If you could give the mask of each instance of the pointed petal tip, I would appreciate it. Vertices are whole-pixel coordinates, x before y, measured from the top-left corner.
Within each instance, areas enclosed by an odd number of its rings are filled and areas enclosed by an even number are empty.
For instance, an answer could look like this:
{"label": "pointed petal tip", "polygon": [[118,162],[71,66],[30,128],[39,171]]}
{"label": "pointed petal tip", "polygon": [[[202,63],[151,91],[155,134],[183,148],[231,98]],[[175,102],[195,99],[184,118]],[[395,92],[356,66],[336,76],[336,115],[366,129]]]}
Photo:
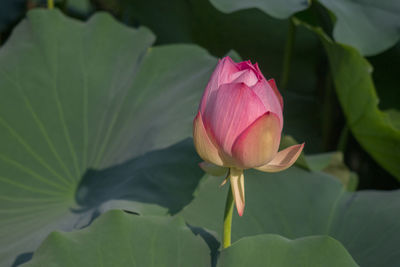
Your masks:
{"label": "pointed petal tip", "polygon": [[265,172],[277,172],[285,170],[292,166],[296,161],[300,155],[304,147],[305,142],[301,144],[299,144],[291,146],[283,150],[278,152],[274,158],[268,163],[255,169]]}
{"label": "pointed petal tip", "polygon": [[243,216],[244,210],[244,205],[242,209],[237,208],[238,215],[241,217]]}
{"label": "pointed petal tip", "polygon": [[235,204],[237,212],[240,217],[242,217],[244,213],[245,205],[244,199],[243,198],[243,202],[239,201],[235,201]]}
{"label": "pointed petal tip", "polygon": [[225,178],[221,183],[219,186],[221,188],[222,187],[227,183],[228,179],[229,178]]}
{"label": "pointed petal tip", "polygon": [[295,145],[292,146],[299,146],[299,153],[297,154],[300,154],[296,157],[300,156],[301,153],[305,145],[305,142],[303,142],[303,143]]}
{"label": "pointed petal tip", "polygon": [[219,60],[219,62],[223,62],[228,61],[231,63],[236,64],[232,59],[230,56],[227,56],[223,57],[223,58]]}

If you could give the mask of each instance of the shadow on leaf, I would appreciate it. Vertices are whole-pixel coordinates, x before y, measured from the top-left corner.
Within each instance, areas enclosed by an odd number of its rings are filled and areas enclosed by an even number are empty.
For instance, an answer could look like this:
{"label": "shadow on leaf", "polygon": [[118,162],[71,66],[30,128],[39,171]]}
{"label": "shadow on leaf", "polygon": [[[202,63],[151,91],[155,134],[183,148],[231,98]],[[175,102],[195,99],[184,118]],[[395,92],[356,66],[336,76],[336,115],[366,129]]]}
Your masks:
{"label": "shadow on leaf", "polygon": [[150,213],[151,205],[147,206],[146,204],[155,204],[167,209],[169,214],[175,214],[191,201],[193,197],[193,193],[197,186],[199,181],[204,174],[197,164],[200,160],[194,150],[192,139],[187,139],[165,149],[150,152],[119,165],[108,168],[104,170],[88,170],[85,174],[80,183],[76,192],[76,200],[80,207],[79,209],[74,209],[73,212],[85,212],[89,210],[121,208],[131,212],[144,213]]}

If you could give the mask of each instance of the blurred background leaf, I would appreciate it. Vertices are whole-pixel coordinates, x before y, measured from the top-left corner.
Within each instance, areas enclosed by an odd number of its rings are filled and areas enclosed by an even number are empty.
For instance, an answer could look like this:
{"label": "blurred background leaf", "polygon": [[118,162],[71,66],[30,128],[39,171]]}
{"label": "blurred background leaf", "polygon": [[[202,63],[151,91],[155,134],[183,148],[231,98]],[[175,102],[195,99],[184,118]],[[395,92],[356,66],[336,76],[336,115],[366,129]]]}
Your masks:
{"label": "blurred background leaf", "polygon": [[335,43],[325,35],[321,29],[309,28],[316,32],[320,37],[326,50],[330,64],[330,68],[338,97],[347,120],[346,124],[350,129],[358,141],[369,154],[382,166],[389,172],[398,179],[400,179],[400,129],[396,128],[397,123],[398,116],[390,116],[378,108],[378,99],[373,81],[371,76],[372,68],[368,61],[363,58],[355,48],[348,46]]}
{"label": "blurred background leaf", "polygon": [[318,0],[322,4],[332,12],[335,16],[336,21],[333,33],[334,38],[337,42],[353,46],[359,50],[362,55],[375,55],[389,48],[399,41],[400,35],[400,2],[396,0],[382,0],[378,1],[362,0],[355,1],[349,0]]}
{"label": "blurred background leaf", "polygon": [[[331,15],[336,22],[333,31],[334,38],[337,42],[347,44],[356,48],[364,55],[374,55],[384,51],[397,43],[400,37],[400,16],[400,2],[396,0],[384,0],[378,1],[362,0],[358,1],[346,0],[319,0],[319,2],[329,10]],[[245,1],[235,0],[231,1],[227,0],[210,0],[216,8],[224,12],[230,12],[253,8],[257,8],[269,15],[276,18],[287,18],[295,13],[308,8],[311,2],[306,0],[291,0],[287,1],[267,0],[255,0]]]}

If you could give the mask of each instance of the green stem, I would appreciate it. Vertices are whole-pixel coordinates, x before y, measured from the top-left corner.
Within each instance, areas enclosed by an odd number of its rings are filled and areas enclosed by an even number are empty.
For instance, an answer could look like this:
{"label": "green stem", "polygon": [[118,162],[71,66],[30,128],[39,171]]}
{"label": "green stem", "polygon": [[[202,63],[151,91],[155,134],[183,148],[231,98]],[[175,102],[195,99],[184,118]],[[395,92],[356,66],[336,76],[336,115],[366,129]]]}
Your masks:
{"label": "green stem", "polygon": [[225,207],[224,219],[224,223],[223,242],[223,248],[228,248],[231,244],[231,235],[232,219],[234,204],[233,196],[231,188],[229,188]]}
{"label": "green stem", "polygon": [[283,89],[286,89],[288,84],[289,78],[290,67],[291,59],[293,51],[294,43],[295,39],[296,27],[292,19],[290,19],[289,22],[289,26],[285,48],[284,54],[283,67],[281,79],[281,83],[280,87]]}
{"label": "green stem", "polygon": [[47,0],[47,5],[48,9],[53,9],[54,7],[54,1],[52,0]]}

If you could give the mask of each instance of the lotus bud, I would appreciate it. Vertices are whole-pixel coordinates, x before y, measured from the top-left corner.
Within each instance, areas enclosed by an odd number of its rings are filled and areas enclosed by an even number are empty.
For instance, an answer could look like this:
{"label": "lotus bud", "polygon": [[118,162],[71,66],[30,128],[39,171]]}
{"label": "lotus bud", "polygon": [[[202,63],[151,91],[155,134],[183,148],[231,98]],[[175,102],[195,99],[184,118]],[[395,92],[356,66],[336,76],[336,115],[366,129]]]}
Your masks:
{"label": "lotus bud", "polygon": [[217,169],[226,168],[228,174],[234,199],[239,215],[243,214],[245,201],[244,194],[244,181],[243,170],[253,168],[266,172],[277,172],[289,168],[296,160],[302,151],[304,144],[295,145],[278,152],[283,124],[283,100],[273,79],[266,80],[257,65],[247,61],[236,63],[228,56],[220,60],[205,89],[193,125],[194,144],[199,156],[206,162],[199,165],[206,171],[224,173]]}

